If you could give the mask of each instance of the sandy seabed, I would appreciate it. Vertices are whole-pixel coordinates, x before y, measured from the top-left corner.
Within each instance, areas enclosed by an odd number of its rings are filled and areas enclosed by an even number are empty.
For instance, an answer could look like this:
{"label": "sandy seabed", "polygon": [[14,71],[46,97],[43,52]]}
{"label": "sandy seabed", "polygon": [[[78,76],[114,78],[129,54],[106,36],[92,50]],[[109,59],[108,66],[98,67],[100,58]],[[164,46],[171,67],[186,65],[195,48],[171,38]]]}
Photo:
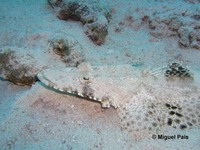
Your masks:
{"label": "sandy seabed", "polygon": [[[198,7],[199,4],[190,3],[183,0],[171,1],[166,2],[162,1],[150,1],[142,2],[138,0],[126,1],[115,0],[111,2],[107,2],[113,10],[113,16],[109,25],[109,31],[104,44],[100,46],[95,46],[84,33],[82,25],[79,22],[59,20],[45,0],[38,1],[30,0],[12,0],[1,2],[0,9],[0,47],[17,47],[23,49],[19,52],[25,55],[29,54],[37,58],[35,62],[38,65],[47,63],[53,67],[64,67],[62,63],[56,56],[46,55],[49,52],[47,44],[48,39],[57,34],[62,35],[72,35],[82,46],[87,62],[94,66],[111,65],[132,64],[135,68],[139,75],[142,70],[154,69],[165,66],[170,62],[177,61],[183,62],[194,72],[197,89],[199,81],[200,51],[192,48],[180,48],[177,37],[156,38],[150,34],[151,31],[147,24],[141,22],[141,18],[147,15],[151,16],[153,12],[164,8],[178,13],[181,10],[173,8],[180,8],[185,11]],[[72,149],[99,149],[108,150],[117,149],[121,150],[136,149],[156,150],[163,149],[189,149],[196,150],[200,149],[200,133],[199,128],[181,131],[171,130],[162,134],[170,137],[175,135],[175,138],[166,140],[157,139],[159,134],[155,133],[155,139],[135,134],[124,129],[119,115],[116,109],[102,109],[99,103],[89,101],[84,99],[50,90],[39,82],[37,82],[30,87],[17,86],[7,81],[2,80],[0,83],[0,149],[39,149],[43,150],[50,149]],[[182,135],[182,139],[176,136]]]}

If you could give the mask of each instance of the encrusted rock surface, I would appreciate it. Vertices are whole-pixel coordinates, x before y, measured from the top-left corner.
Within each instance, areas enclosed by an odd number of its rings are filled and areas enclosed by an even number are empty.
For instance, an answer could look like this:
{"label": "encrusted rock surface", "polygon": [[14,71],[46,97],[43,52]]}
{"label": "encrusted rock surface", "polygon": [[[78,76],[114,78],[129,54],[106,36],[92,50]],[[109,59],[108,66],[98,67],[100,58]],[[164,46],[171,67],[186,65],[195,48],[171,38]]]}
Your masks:
{"label": "encrusted rock surface", "polygon": [[150,29],[152,29],[151,34],[153,36],[157,38],[171,37],[174,36],[178,38],[178,42],[181,47],[200,49],[200,22],[199,24],[200,18],[200,10],[197,8],[192,10],[184,10],[186,11],[180,10],[179,14],[178,11],[174,14],[173,10],[169,10],[161,12],[155,12],[152,16],[148,16],[148,24]]}
{"label": "encrusted rock surface", "polygon": [[49,4],[52,6],[57,6],[60,8],[58,13],[58,17],[61,19],[66,20],[72,19],[71,20],[79,21],[84,25],[84,29],[85,33],[96,45],[100,45],[103,44],[108,33],[108,25],[110,18],[111,20],[111,15],[109,10],[105,8],[98,6],[100,5],[96,2],[82,1],[73,0],[69,1],[63,1],[49,0]]}
{"label": "encrusted rock surface", "polygon": [[14,84],[21,85],[29,85],[33,84],[36,80],[35,76],[36,72],[34,71],[37,71],[33,69],[31,65],[23,64],[25,63],[20,62],[20,58],[19,58],[16,56],[14,51],[8,48],[9,49],[4,49],[0,54],[0,72],[1,76],[8,80],[9,81],[13,82]]}

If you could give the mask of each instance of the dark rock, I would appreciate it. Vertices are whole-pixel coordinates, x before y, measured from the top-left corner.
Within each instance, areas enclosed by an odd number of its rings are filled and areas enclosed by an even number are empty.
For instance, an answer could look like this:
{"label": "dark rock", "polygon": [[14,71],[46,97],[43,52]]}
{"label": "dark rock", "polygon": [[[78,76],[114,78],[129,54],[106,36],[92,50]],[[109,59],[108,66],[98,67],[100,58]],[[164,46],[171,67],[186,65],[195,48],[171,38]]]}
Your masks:
{"label": "dark rock", "polygon": [[5,49],[7,50],[3,50],[0,54],[0,73],[2,77],[9,81],[15,83],[13,84],[22,85],[31,85],[36,81],[35,74],[30,73],[30,70],[32,70],[31,66],[26,65],[22,64],[20,64],[15,56],[15,55],[14,51],[9,50],[11,49]]}
{"label": "dark rock", "polygon": [[169,12],[165,14],[165,12],[160,14],[156,16],[155,14],[153,17],[148,17],[148,22],[149,28],[153,30],[149,33],[156,38],[160,38],[167,37],[175,36],[179,38],[178,42],[181,47],[190,48],[200,49],[200,27],[199,20],[200,18],[199,11],[197,8],[196,10],[192,12],[186,11],[181,11],[178,15],[178,13],[171,12],[171,15]]}
{"label": "dark rock", "polygon": [[105,39],[108,33],[108,22],[105,16],[101,15],[97,17],[97,21],[93,22],[94,23],[85,24],[84,29],[85,33],[95,44],[100,45],[104,43],[105,41]]}
{"label": "dark rock", "polygon": [[66,20],[71,19],[76,21],[80,21],[84,24],[86,24],[84,23],[88,21],[84,20],[84,18],[87,18],[85,17],[92,13],[88,6],[83,4],[81,4],[77,2],[68,2],[70,3],[65,3],[62,7],[60,13],[59,12],[60,19]]}
{"label": "dark rock", "polygon": [[[64,20],[68,20],[70,19],[75,21],[79,21],[84,25],[84,29],[85,33],[95,44],[99,45],[103,44],[108,33],[108,25],[110,18],[111,20],[111,15],[110,11],[99,8],[97,4],[95,5],[90,4],[85,2],[82,2],[74,0],[72,1],[65,1],[63,2],[58,15],[59,18]],[[54,5],[59,1],[54,0],[51,0],[50,4]]]}
{"label": "dark rock", "polygon": [[33,84],[36,80],[35,76],[33,75],[27,75],[28,71],[32,68],[29,68],[29,66],[21,66],[21,67],[14,69],[12,67],[8,68],[6,77],[8,81],[15,83],[13,84],[21,85],[25,85],[29,86]]}

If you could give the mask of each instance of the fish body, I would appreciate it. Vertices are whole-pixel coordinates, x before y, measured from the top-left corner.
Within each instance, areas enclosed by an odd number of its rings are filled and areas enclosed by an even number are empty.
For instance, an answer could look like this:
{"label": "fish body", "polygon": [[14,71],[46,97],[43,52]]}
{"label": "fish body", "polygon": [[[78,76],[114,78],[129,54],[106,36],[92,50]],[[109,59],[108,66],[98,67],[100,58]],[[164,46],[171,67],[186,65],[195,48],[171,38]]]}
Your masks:
{"label": "fish body", "polygon": [[92,67],[88,64],[84,65],[80,67],[71,67],[55,69],[48,69],[44,70],[37,75],[38,79],[46,85],[59,91],[69,93],[99,102],[100,102],[103,108],[108,108],[112,106],[116,108],[118,107],[119,103],[123,103],[127,101],[127,100],[131,98],[131,94],[133,94],[135,89],[133,85],[135,85],[136,79],[134,73],[134,68],[130,65],[106,66],[100,66]]}

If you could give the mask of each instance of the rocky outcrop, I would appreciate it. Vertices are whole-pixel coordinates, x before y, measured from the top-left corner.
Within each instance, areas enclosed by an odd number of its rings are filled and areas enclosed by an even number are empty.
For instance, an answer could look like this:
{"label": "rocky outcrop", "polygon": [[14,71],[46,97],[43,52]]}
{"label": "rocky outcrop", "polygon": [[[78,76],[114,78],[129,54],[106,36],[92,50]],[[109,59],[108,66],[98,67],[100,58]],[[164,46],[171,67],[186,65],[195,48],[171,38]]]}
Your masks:
{"label": "rocky outcrop", "polygon": [[0,54],[0,72],[1,76],[9,81],[15,83],[13,84],[22,85],[29,85],[33,84],[36,80],[34,70],[33,72],[32,66],[24,64],[18,61],[19,58],[17,58],[14,51],[10,49],[6,48],[7,49],[3,49]]}
{"label": "rocky outcrop", "polygon": [[100,5],[99,7],[98,3],[83,1],[72,0],[70,1],[52,0],[48,0],[49,4],[54,7],[55,6],[59,7],[60,8],[58,12],[58,18],[62,19],[63,20],[68,20],[70,19],[76,21],[80,21],[84,26],[84,31],[87,36],[97,45],[99,45],[103,44],[108,33],[108,25],[109,21],[111,18],[110,11],[104,8],[100,8]]}
{"label": "rocky outcrop", "polygon": [[163,12],[162,16],[161,14],[156,15],[156,13],[153,17],[149,17],[148,15],[148,23],[149,27],[152,31],[149,33],[153,36],[157,38],[171,37],[174,36],[178,38],[178,42],[181,47],[192,48],[196,49],[200,49],[200,22],[199,24],[200,18],[200,14],[199,16],[200,10],[196,9],[198,10],[193,10],[192,12],[188,11],[183,11],[179,13],[174,13],[173,10],[170,14],[170,11]]}

